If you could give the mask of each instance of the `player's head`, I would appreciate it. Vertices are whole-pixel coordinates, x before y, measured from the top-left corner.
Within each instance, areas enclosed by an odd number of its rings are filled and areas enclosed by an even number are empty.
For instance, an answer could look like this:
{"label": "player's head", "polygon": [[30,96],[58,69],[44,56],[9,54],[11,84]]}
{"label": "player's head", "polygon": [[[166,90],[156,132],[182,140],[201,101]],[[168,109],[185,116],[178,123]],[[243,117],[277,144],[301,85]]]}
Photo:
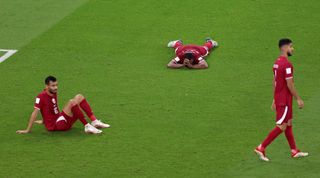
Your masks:
{"label": "player's head", "polygon": [[294,50],[293,45],[293,44],[292,40],[291,40],[287,38],[283,38],[285,39],[280,39],[279,42],[279,47],[282,53],[284,53],[288,55],[288,56],[292,56]]}
{"label": "player's head", "polygon": [[184,56],[185,59],[189,59],[190,60],[194,59],[194,56],[192,52],[186,52]]}
{"label": "player's head", "polygon": [[45,82],[46,88],[49,92],[53,94],[57,93],[58,88],[58,84],[57,79],[53,76],[48,76],[47,78],[46,76]]}

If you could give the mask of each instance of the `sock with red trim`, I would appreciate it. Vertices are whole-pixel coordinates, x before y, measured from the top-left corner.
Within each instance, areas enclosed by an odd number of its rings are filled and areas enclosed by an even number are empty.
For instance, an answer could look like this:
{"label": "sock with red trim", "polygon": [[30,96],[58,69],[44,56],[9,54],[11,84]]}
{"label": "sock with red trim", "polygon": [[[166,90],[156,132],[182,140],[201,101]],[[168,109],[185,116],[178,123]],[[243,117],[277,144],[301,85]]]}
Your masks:
{"label": "sock with red trim", "polygon": [[95,121],[96,119],[96,117],[95,117],[89,104],[86,99],[83,99],[80,104],[80,106],[90,119],[91,121]]}
{"label": "sock with red trim", "polygon": [[285,131],[285,135],[287,139],[289,145],[292,151],[293,150],[297,150],[295,140],[293,135],[292,126],[287,126],[286,130]]}

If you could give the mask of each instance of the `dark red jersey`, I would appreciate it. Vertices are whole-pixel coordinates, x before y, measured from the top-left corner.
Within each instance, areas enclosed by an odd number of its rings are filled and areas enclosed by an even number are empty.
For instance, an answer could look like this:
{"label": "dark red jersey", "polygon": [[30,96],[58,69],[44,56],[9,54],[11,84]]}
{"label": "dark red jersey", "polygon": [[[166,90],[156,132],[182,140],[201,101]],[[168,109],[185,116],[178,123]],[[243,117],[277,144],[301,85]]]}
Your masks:
{"label": "dark red jersey", "polygon": [[204,59],[203,57],[207,56],[209,52],[209,49],[206,48],[206,46],[190,45],[186,45],[184,46],[180,46],[176,48],[176,56],[175,61],[178,63],[182,64],[184,61],[186,52],[187,53],[192,53],[193,57],[192,64],[198,64],[201,60],[205,60]]}
{"label": "dark red jersey", "polygon": [[280,56],[275,62],[273,66],[274,80],[274,96],[275,104],[278,106],[288,106],[292,105],[292,95],[288,87],[287,86],[287,81],[285,80],[293,78],[293,66],[288,60],[286,57]]}
{"label": "dark red jersey", "polygon": [[60,114],[57,102],[57,95],[55,94],[54,93],[51,97],[44,89],[36,98],[36,102],[35,100],[34,108],[38,109],[40,110],[42,115],[43,121],[45,125],[48,130],[54,130],[56,121],[60,115]]}

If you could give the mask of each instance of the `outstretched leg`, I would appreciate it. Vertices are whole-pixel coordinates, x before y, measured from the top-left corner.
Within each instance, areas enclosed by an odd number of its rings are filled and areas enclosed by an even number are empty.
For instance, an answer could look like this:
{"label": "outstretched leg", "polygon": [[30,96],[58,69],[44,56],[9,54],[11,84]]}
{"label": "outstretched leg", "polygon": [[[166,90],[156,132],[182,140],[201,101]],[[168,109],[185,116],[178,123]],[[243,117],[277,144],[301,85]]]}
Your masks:
{"label": "outstretched leg", "polygon": [[206,42],[204,43],[202,47],[203,47],[201,50],[201,54],[203,57],[208,55],[211,49],[215,48],[214,47],[218,46],[218,43],[210,38],[206,38]]}
{"label": "outstretched leg", "polygon": [[178,48],[182,46],[183,46],[183,42],[180,40],[173,40],[175,41],[170,41],[167,46],[171,48],[177,49]]}

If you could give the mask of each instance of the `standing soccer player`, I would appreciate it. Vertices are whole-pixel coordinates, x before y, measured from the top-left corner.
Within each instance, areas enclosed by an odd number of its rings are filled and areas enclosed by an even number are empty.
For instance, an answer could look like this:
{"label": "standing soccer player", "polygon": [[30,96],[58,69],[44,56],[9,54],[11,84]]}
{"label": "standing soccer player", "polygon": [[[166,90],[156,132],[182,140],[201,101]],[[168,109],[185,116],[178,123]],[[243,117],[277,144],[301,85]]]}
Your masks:
{"label": "standing soccer player", "polygon": [[299,109],[301,109],[304,107],[304,103],[294,86],[293,71],[294,73],[293,66],[288,59],[289,56],[292,56],[294,48],[291,39],[281,39],[279,42],[279,46],[281,53],[280,57],[276,60],[273,66],[274,79],[273,83],[274,87],[274,99],[271,108],[276,111],[276,124],[275,128],[271,131],[265,140],[254,150],[261,160],[265,161],[269,161],[265,154],[265,150],[269,144],[283,132],[285,132],[285,135],[291,149],[291,155],[293,158],[302,157],[308,156],[308,153],[302,152],[296,147],[295,141],[292,130],[292,96],[296,99]]}
{"label": "standing soccer player", "polygon": [[171,41],[168,43],[168,47],[174,48],[175,50],[176,57],[169,62],[167,66],[170,68],[175,68],[173,69],[181,68],[185,66],[192,69],[204,69],[208,68],[208,65],[205,59],[205,58],[209,53],[211,49],[218,46],[218,43],[210,38],[206,38],[206,42],[203,46],[193,45],[183,45],[182,41],[180,40]]}
{"label": "standing soccer player", "polygon": [[[36,98],[34,106],[34,110],[32,113],[26,130],[18,130],[17,133],[21,134],[25,134],[31,132],[32,127],[34,123],[43,123],[36,119],[39,112],[40,111],[42,115],[43,122],[48,131],[65,131],[71,129],[72,125],[79,119],[84,126],[85,133],[99,134],[103,131],[97,128],[107,128],[111,126],[104,123],[97,119],[93,113],[91,108],[89,104],[82,94],[78,94],[66,104],[61,113],[59,110],[57,97],[58,83],[56,78],[52,76],[48,76],[45,80],[45,88]],[[91,124],[87,122],[83,113],[82,113],[81,109],[85,112],[92,122]]]}

